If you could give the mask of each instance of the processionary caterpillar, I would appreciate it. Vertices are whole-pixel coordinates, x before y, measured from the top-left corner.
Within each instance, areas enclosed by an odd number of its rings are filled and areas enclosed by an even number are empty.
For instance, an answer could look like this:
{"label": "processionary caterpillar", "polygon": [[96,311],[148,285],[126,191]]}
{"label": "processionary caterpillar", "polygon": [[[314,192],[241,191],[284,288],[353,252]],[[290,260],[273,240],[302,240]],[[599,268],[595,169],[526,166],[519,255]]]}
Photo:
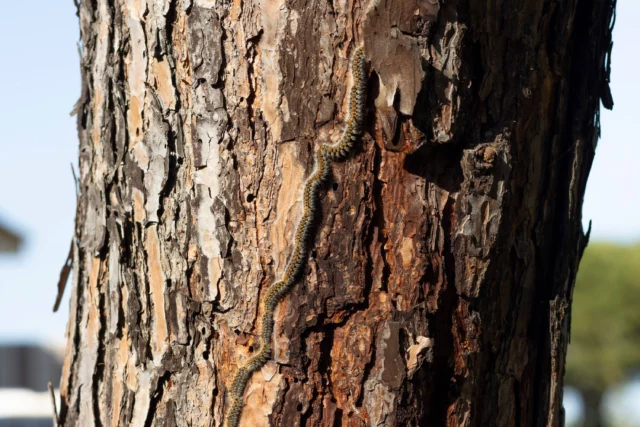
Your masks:
{"label": "processionary caterpillar", "polygon": [[270,286],[262,299],[262,314],[259,327],[259,350],[236,372],[230,387],[231,404],[225,418],[227,427],[237,427],[243,407],[243,397],[246,386],[252,374],[266,364],[272,353],[272,338],[274,326],[274,311],[277,306],[302,277],[308,258],[308,251],[314,237],[315,225],[314,220],[320,204],[320,187],[328,181],[331,170],[332,162],[343,160],[350,154],[362,131],[366,95],[367,73],[365,56],[362,47],[358,47],[354,52],[351,63],[352,83],[349,100],[346,125],[341,137],[335,144],[325,144],[320,146],[314,159],[314,170],[305,183],[303,195],[303,214],[297,226],[293,250],[282,279]]}

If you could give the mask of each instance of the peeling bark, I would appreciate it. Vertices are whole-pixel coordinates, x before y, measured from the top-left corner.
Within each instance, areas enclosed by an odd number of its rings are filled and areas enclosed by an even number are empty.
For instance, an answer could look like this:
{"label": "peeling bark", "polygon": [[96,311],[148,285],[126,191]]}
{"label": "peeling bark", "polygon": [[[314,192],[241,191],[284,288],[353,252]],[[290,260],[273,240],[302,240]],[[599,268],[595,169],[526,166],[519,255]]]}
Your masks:
{"label": "peeling bark", "polygon": [[73,278],[67,349],[62,378],[61,426],[222,425],[229,382],[236,368],[255,351],[260,295],[283,271],[301,212],[301,191],[318,145],[338,137],[346,111],[349,55],[361,43],[372,68],[365,133],[354,157],[338,166],[322,200],[322,219],[304,279],[276,310],[274,360],[253,376],[247,388],[241,426],[563,426],[561,397],[573,285],[577,266],[588,239],[581,227],[581,205],[599,131],[599,101],[610,107],[608,59],[614,1],[495,1],[379,0],[371,2],[160,0],[91,0],[78,5],[82,51],[82,94],[77,106],[80,163],[79,195],[72,255]]}

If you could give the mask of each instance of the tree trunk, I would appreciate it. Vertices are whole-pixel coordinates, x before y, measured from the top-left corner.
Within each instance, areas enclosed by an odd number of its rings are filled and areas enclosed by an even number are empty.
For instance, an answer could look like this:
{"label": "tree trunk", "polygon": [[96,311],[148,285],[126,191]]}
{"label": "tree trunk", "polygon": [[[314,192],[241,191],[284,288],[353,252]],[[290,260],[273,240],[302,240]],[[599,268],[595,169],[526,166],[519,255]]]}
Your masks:
{"label": "tree trunk", "polygon": [[257,349],[261,299],[269,285],[282,276],[302,211],[302,188],[313,167],[314,152],[340,135],[347,113],[351,53],[362,44],[369,67],[365,127],[353,156],[334,166],[331,181],[322,192],[321,214],[303,278],[275,310],[274,355],[248,382],[240,426],[562,426],[562,388],[572,289],[579,260],[587,240],[581,229],[581,204],[599,130],[599,99],[610,108],[608,57],[613,1],[490,1],[380,0],[375,3],[344,1],[83,0],[79,5],[83,91],[77,106],[80,158],[79,194],[73,250],[74,274],[66,356],[61,384],[61,425],[221,426],[230,402],[229,386],[235,373]]}

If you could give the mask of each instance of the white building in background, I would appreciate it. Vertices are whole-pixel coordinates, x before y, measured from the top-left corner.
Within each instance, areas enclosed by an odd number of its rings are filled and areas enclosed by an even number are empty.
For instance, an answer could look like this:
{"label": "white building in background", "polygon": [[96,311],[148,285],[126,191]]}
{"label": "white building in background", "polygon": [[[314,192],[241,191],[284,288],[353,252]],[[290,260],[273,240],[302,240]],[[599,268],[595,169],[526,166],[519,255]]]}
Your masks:
{"label": "white building in background", "polygon": [[[50,394],[47,392],[36,392],[26,389],[0,388],[0,427],[51,427],[53,423],[53,407]],[[59,394],[56,389],[56,407],[60,408]]]}
{"label": "white building in background", "polygon": [[59,387],[62,365],[62,356],[59,351],[36,345],[26,345],[0,344],[0,427],[51,427],[53,423],[53,416],[54,412],[51,394],[48,390],[48,384],[50,380],[55,389],[56,407],[60,409],[59,392]]}
{"label": "white building in background", "polygon": [[44,392],[48,390],[47,385],[50,380],[54,387],[58,388],[61,375],[62,361],[62,356],[58,351],[38,345],[24,344],[8,344],[0,343],[0,390],[21,388],[39,392]]}
{"label": "white building in background", "polygon": [[[0,343],[0,427],[50,427],[52,423],[53,408],[51,397],[47,389],[48,382],[51,381],[57,389],[61,374],[62,356],[56,350],[36,345],[24,344],[12,344]],[[6,225],[0,222],[0,255],[19,253],[23,239],[17,232],[13,231]]]}

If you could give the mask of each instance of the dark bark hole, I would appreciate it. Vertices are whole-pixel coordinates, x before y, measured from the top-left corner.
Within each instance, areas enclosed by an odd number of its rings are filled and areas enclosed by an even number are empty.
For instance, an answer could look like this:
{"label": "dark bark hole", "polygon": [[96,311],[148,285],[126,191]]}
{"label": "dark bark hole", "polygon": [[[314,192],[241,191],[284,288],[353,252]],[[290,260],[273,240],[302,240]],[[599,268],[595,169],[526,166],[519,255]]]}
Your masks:
{"label": "dark bark hole", "polygon": [[337,191],[339,186],[338,183],[334,182],[332,185],[332,187],[333,191]]}
{"label": "dark bark hole", "polygon": [[297,406],[297,411],[300,412],[301,412],[303,407],[301,403],[300,402]]}
{"label": "dark bark hole", "polygon": [[342,427],[342,416],[343,412],[342,409],[338,408],[337,408],[335,412],[334,418],[335,422],[334,423],[334,427]]}
{"label": "dark bark hole", "polygon": [[397,120],[395,128],[391,130],[394,132],[393,135],[388,135],[388,137],[391,137],[391,146],[395,148],[399,148],[401,141],[400,142],[402,128],[402,124],[407,121],[410,120],[410,116],[403,115],[400,111],[400,93],[397,89],[394,97],[393,104],[393,108],[397,115]]}
{"label": "dark bark hole", "polygon": [[248,350],[249,350],[250,353],[253,353],[254,349],[253,350],[253,346],[249,346]]}
{"label": "dark bark hole", "polygon": [[249,193],[246,198],[247,202],[249,203],[253,202],[255,198],[254,194],[250,193]]}
{"label": "dark bark hole", "polygon": [[315,249],[311,251],[310,255],[311,259],[315,259],[317,255],[317,251]]}

